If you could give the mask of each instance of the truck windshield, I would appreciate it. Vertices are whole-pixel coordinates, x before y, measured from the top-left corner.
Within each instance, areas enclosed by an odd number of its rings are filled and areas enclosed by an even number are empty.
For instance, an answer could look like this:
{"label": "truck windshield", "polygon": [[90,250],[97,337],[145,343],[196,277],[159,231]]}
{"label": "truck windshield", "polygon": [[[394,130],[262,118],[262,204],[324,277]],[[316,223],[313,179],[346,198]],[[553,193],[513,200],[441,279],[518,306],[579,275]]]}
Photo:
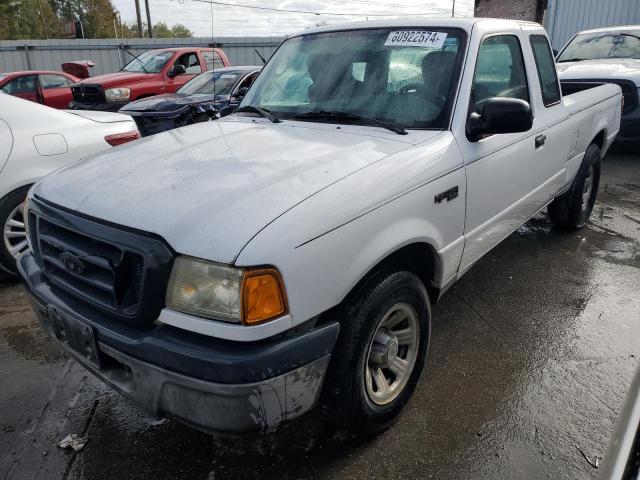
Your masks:
{"label": "truck windshield", "polygon": [[[207,94],[226,95],[230,94],[235,84],[245,72],[236,71],[232,72],[209,71],[199,75],[184,85],[177,92],[187,94]],[[215,81],[215,90],[214,88]]]}
{"label": "truck windshield", "polygon": [[[267,64],[239,107],[258,107],[268,111],[278,118],[291,118],[330,122],[350,118],[352,122],[358,123],[358,116],[388,122],[401,127],[421,129],[443,129],[447,127],[458,79],[466,38],[465,32],[458,29],[423,27],[419,29],[368,29],[303,35],[286,40]],[[324,115],[338,112],[343,115]]]}
{"label": "truck windshield", "polygon": [[160,52],[156,51],[148,51],[131,60],[122,70],[128,72],[151,73],[159,73],[165,65],[169,59],[173,56],[173,52],[169,51]]}
{"label": "truck windshield", "polygon": [[558,62],[568,62],[597,59],[616,58],[627,58],[640,59],[640,30],[634,31],[629,31],[579,34],[570,42],[558,58]]}

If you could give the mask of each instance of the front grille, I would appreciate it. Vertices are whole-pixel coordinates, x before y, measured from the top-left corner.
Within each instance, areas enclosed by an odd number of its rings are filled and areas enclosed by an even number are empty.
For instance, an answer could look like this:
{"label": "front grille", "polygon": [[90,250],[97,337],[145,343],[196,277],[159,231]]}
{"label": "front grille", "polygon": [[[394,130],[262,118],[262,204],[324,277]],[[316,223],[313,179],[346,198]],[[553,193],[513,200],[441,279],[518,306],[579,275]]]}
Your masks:
{"label": "front grille", "polygon": [[77,299],[121,318],[140,323],[148,323],[154,320],[164,305],[164,293],[173,254],[160,238],[99,222],[34,199],[30,204],[29,220],[30,238],[36,260],[44,275],[51,284]]}
{"label": "front grille", "polygon": [[[140,278],[142,259],[140,255],[125,251],[115,246],[72,231],[50,222],[43,218],[39,223],[38,238],[40,255],[44,273],[59,285],[81,297],[86,297],[111,310],[126,310],[139,302]],[[78,271],[72,270],[75,264]]]}
{"label": "front grille", "polygon": [[105,97],[104,92],[101,86],[97,85],[86,84],[80,83],[82,84],[75,85],[71,87],[74,101],[82,103],[96,104],[105,103],[106,101]]}

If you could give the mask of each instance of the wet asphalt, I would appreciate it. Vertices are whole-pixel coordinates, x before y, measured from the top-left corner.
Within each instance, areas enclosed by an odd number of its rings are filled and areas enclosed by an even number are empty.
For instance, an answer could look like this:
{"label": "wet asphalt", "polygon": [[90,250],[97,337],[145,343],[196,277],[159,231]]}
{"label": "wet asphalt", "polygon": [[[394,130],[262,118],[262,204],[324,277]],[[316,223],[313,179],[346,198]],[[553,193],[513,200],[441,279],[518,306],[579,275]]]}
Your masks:
{"label": "wet asphalt", "polygon": [[[640,153],[616,150],[605,158],[600,191],[591,222],[584,230],[570,233],[555,231],[543,213],[517,231],[470,270],[435,308],[430,350],[425,371],[411,402],[393,427],[374,439],[355,440],[325,428],[314,413],[270,436],[241,438],[211,437],[172,420],[152,418],[91,376],[48,340],[30,309],[23,288],[11,280],[0,282],[0,479],[296,479],[545,478],[596,479],[599,472],[585,458],[603,457],[632,376],[640,363]],[[90,439],[81,451],[74,454],[56,447],[59,441],[72,432]]]}

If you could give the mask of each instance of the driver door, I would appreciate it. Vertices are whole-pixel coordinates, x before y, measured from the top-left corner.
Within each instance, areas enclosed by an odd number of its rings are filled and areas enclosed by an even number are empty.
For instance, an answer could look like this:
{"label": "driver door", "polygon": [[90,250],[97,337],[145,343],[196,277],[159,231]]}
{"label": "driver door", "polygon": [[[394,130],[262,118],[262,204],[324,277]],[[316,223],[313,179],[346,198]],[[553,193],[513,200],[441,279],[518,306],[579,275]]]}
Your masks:
{"label": "driver door", "polygon": [[[537,162],[534,133],[539,127],[539,119],[534,119],[533,127],[528,132],[490,135],[475,141],[470,140],[463,129],[457,136],[464,159],[467,178],[467,203],[465,229],[466,242],[459,270],[460,274],[467,270],[472,264],[527,220],[535,211],[534,199],[531,195],[542,182]],[[480,44],[473,79],[468,111],[464,119],[465,128],[470,112],[480,112],[485,101],[493,97],[503,97],[518,98],[531,103],[532,92],[529,87],[520,36],[512,34],[499,34],[485,37]]]}

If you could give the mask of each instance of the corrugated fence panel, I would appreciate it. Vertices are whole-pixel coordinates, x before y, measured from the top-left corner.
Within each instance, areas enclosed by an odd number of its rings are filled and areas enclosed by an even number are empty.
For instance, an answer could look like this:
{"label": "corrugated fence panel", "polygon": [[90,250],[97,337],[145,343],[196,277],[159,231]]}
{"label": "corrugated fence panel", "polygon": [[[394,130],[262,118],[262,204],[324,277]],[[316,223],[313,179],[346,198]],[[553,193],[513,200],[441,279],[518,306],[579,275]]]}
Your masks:
{"label": "corrugated fence panel", "polygon": [[640,0],[549,0],[544,23],[549,33],[554,48],[559,49],[578,32],[586,29],[622,25],[631,25],[640,24]]}
{"label": "corrugated fence panel", "polygon": [[[52,70],[59,70],[62,63],[75,60],[91,60],[97,64],[92,70],[93,75],[117,71],[132,59],[125,49],[136,55],[151,49],[195,45],[204,47],[212,45],[211,38],[191,38],[189,39],[116,39],[40,40],[0,41],[0,72],[35,69]],[[270,57],[284,38],[280,37],[217,37],[213,41],[222,47],[232,65],[261,65],[262,61],[256,53],[256,49],[266,60]]]}

